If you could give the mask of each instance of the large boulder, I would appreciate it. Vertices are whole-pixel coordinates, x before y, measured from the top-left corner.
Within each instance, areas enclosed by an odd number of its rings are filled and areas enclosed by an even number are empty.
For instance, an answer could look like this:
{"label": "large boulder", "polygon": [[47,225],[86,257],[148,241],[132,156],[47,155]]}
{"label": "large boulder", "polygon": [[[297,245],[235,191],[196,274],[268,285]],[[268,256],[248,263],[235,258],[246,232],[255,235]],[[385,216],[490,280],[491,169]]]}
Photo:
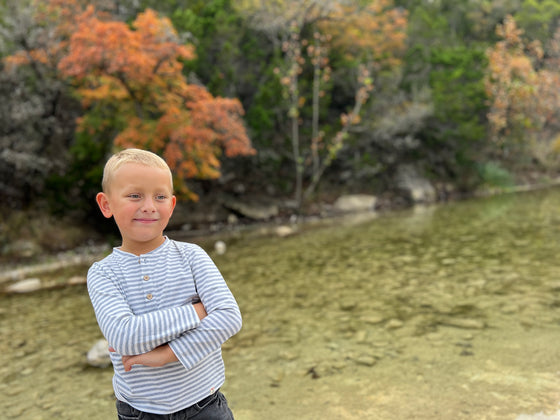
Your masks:
{"label": "large boulder", "polygon": [[403,192],[407,200],[413,203],[434,203],[437,199],[437,193],[434,187],[426,178],[422,176],[414,165],[408,164],[402,164],[397,168],[396,179],[396,183],[399,190]]}
{"label": "large boulder", "polygon": [[376,197],[372,195],[360,194],[355,194],[351,195],[345,195],[341,196],[337,199],[333,205],[333,209],[337,212],[344,213],[353,213],[360,212],[373,211],[375,207],[377,201]]}
{"label": "large boulder", "polygon": [[223,206],[229,210],[241,216],[249,219],[262,221],[263,220],[267,220],[278,216],[279,212],[279,207],[275,204],[262,199],[245,197],[240,199],[228,197],[223,200]]}

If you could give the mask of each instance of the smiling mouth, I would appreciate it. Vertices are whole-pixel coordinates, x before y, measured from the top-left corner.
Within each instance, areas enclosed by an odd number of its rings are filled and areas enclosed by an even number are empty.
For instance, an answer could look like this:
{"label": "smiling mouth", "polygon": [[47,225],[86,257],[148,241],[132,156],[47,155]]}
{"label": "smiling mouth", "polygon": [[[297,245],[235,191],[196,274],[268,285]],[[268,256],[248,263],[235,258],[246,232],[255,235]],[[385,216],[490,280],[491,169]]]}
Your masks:
{"label": "smiling mouth", "polygon": [[153,219],[138,218],[133,220],[140,223],[153,223],[158,221],[158,219]]}

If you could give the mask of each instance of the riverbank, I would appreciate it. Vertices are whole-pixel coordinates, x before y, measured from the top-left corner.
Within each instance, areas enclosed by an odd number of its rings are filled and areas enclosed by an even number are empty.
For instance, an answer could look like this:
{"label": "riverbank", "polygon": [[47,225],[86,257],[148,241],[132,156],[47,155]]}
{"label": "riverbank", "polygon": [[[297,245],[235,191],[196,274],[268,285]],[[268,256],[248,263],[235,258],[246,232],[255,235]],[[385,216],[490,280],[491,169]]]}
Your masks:
{"label": "riverbank", "polygon": [[[175,239],[196,242],[211,250],[216,242],[236,240],[242,237],[256,237],[263,236],[284,237],[306,230],[338,223],[343,219],[354,219],[361,220],[376,217],[419,205],[432,205],[494,195],[523,192],[560,186],[560,178],[532,171],[519,176],[515,186],[495,188],[485,187],[468,193],[456,191],[452,188],[440,187],[435,193],[435,201],[414,203],[401,194],[390,192],[377,196],[359,195],[373,198],[373,205],[366,210],[362,204],[341,210],[334,205],[338,198],[352,196],[339,192],[331,192],[306,205],[300,212],[296,212],[293,202],[289,199],[264,200],[261,196],[248,202],[257,203],[251,212],[251,204],[247,205],[248,211],[241,215],[223,205],[224,199],[210,195],[198,203],[179,203],[166,234]],[[110,248],[118,242],[118,232],[109,236],[101,234],[90,226],[79,225],[69,220],[59,219],[36,212],[16,212],[8,215],[0,225],[0,235],[3,245],[0,255],[0,285],[25,279],[29,277],[78,266],[87,266],[108,252]],[[61,286],[51,282],[50,287]],[[261,216],[251,217],[254,213]]]}

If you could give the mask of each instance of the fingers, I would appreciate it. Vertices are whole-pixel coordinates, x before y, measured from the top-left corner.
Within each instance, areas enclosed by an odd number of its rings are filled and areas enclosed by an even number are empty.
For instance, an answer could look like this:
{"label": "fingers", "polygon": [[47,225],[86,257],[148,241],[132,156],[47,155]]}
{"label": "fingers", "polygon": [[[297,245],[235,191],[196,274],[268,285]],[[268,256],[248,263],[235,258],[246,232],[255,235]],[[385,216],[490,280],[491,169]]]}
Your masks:
{"label": "fingers", "polygon": [[134,358],[131,356],[123,356],[122,359],[123,365],[125,372],[129,372],[134,364]]}

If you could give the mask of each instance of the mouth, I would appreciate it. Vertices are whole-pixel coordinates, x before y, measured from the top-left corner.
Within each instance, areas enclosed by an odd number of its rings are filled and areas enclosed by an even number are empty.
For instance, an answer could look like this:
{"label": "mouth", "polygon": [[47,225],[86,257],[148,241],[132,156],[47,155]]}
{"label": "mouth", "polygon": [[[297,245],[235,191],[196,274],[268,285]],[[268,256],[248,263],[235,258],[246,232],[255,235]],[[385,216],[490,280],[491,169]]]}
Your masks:
{"label": "mouth", "polygon": [[134,219],[135,222],[147,224],[154,223],[158,221],[158,219],[146,218],[138,218]]}

